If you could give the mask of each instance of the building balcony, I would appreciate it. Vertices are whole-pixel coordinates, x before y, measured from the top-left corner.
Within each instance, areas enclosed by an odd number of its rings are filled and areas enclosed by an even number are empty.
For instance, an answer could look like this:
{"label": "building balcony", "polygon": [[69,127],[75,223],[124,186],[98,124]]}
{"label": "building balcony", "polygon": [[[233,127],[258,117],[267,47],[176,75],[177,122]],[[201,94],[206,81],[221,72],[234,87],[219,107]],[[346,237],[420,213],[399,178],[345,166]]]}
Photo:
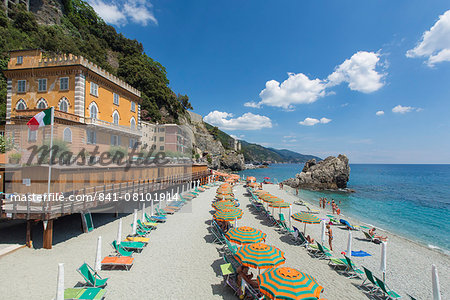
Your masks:
{"label": "building balcony", "polygon": [[[54,112],[54,117],[56,121],[57,119],[69,121],[75,122],[82,123],[82,119],[80,116],[73,114],[61,111],[55,109]],[[23,110],[15,110],[13,113],[12,118],[20,119],[33,118],[31,117],[46,109],[27,109]]]}
{"label": "building balcony", "polygon": [[118,134],[125,135],[133,137],[138,138],[142,136],[142,132],[141,132],[139,127],[134,128],[134,129],[128,126],[119,125],[109,122],[93,118],[84,118],[85,122],[88,126],[89,127],[94,127],[94,128],[114,134]]}

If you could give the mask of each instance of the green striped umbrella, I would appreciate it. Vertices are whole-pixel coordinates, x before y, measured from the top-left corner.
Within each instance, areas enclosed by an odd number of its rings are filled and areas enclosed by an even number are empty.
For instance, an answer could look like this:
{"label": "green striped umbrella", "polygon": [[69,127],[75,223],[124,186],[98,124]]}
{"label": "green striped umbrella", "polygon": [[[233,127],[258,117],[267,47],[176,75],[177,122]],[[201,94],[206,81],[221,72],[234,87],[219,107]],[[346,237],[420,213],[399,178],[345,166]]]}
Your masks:
{"label": "green striped umbrella", "polygon": [[234,228],[230,229],[225,235],[226,238],[230,241],[241,245],[250,244],[261,242],[265,240],[266,236],[266,234],[259,230],[251,227],[245,226],[241,226],[243,227]]}
{"label": "green striped umbrella", "polygon": [[219,210],[213,215],[215,219],[220,220],[226,221],[230,221],[242,218],[243,212],[241,209],[233,208],[226,208],[228,209]]}
{"label": "green striped umbrella", "polygon": [[212,204],[212,207],[216,210],[221,210],[226,209],[235,208],[235,204],[230,202],[231,203],[222,203]]}
{"label": "green striped umbrella", "polygon": [[293,219],[297,221],[302,222],[305,224],[304,229],[304,235],[306,232],[306,224],[320,224],[320,219],[315,216],[315,215],[309,213],[299,212],[301,213],[297,213],[291,216]]}
{"label": "green striped umbrella", "polygon": [[281,250],[276,247],[267,245],[262,243],[257,243],[253,244],[247,245],[241,247],[237,250],[235,255],[239,263],[245,266],[251,267],[259,270],[264,269],[275,267],[285,263],[285,259],[284,254]]}
{"label": "green striped umbrella", "polygon": [[[275,208],[279,208],[279,212],[281,215],[281,208],[288,208],[290,207],[290,203],[286,202],[282,201],[284,202],[273,202],[269,203],[269,207]],[[272,212],[273,214],[273,211]]]}
{"label": "green striped umbrella", "polygon": [[288,267],[284,267],[280,268],[273,268],[267,271],[262,274],[258,275],[258,281],[261,293],[270,299],[287,299],[291,300],[308,299],[317,299],[320,297],[320,293],[323,291],[323,287],[316,282],[315,278],[307,274]]}

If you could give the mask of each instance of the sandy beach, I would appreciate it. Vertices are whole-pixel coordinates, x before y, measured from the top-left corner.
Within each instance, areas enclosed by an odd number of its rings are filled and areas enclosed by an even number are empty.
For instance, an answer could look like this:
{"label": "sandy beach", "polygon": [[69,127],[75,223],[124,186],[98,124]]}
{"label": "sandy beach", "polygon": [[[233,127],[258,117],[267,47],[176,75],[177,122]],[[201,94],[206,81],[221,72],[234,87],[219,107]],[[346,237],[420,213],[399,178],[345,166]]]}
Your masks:
{"label": "sandy beach", "polygon": [[[100,271],[102,277],[109,277],[106,299],[236,299],[229,288],[223,286],[220,266],[223,262],[220,251],[222,247],[212,243],[213,238],[208,230],[211,218],[211,201],[215,195],[215,187],[205,191],[175,214],[168,217],[168,221],[150,234],[150,242],[143,252],[134,254],[135,262],[130,271]],[[92,232],[73,237],[56,244],[51,250],[25,248],[0,258],[0,293],[3,299],[51,299],[55,296],[57,269],[58,263],[65,263],[65,288],[73,287],[81,278],[75,269],[85,262],[94,265],[97,237],[102,236],[102,256],[112,253],[111,242],[116,238],[118,219],[96,228]],[[450,299],[450,287],[445,275],[450,271],[450,261],[449,257],[437,252],[389,233],[383,233],[389,236],[386,282],[405,298],[407,293],[419,299],[431,299],[431,263],[436,264],[440,274],[442,299]],[[357,286],[363,281],[358,279],[349,279],[330,268],[326,261],[312,258],[304,248],[291,244],[289,236],[278,232],[274,227],[268,226],[265,220],[253,211],[243,186],[236,186],[234,191],[241,204],[244,214],[238,225],[254,226],[267,234],[267,243],[276,246],[286,253],[286,265],[313,275],[324,288],[323,297],[329,299],[369,299]],[[366,266],[379,276],[380,246],[363,240],[362,232],[353,232],[353,250],[363,250],[373,255],[368,257],[354,259],[357,264]],[[339,257],[341,252],[345,250],[347,241],[347,231],[334,226],[334,255]],[[290,195],[273,185],[265,185],[264,189],[290,202],[295,201],[295,196]],[[132,215],[128,215],[123,218],[123,236],[131,232]],[[307,225],[307,233],[316,238],[320,238],[320,225]],[[303,225],[292,221],[293,225],[303,229]],[[293,205],[295,212],[301,210],[301,206]]]}

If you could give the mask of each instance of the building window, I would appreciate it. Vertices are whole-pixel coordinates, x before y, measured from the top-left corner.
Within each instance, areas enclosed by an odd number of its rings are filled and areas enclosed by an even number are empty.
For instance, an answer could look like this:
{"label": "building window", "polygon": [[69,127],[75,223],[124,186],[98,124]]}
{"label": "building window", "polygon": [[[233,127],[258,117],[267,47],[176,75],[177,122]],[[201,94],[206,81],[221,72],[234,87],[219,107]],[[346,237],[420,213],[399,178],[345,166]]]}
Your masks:
{"label": "building window", "polygon": [[92,119],[97,119],[98,117],[98,108],[95,102],[92,102],[89,107],[90,117]]}
{"label": "building window", "polygon": [[119,113],[116,111],[114,111],[113,116],[113,121],[114,125],[119,125]]}
{"label": "building window", "polygon": [[17,102],[16,106],[16,110],[24,110],[28,107],[27,106],[24,100],[22,99],[21,99]]}
{"label": "building window", "polygon": [[64,129],[63,134],[63,139],[65,142],[72,143],[72,133],[71,129],[67,127],[67,128]]}
{"label": "building window", "polygon": [[135,112],[135,108],[136,104],[135,102],[131,101],[131,111],[134,112]]}
{"label": "building window", "polygon": [[137,148],[136,139],[132,138],[130,138],[129,141],[129,148]]}
{"label": "building window", "polygon": [[17,64],[22,64],[23,62],[23,56],[18,56],[17,59]]}
{"label": "building window", "polygon": [[69,104],[67,99],[64,96],[59,102],[59,110],[64,112],[68,112],[68,108]]}
{"label": "building window", "polygon": [[165,128],[158,128],[158,132],[164,132],[165,130]]}
{"label": "building window", "polygon": [[135,117],[131,118],[130,123],[130,127],[133,129],[135,129],[136,126],[136,122],[134,118]]}
{"label": "building window", "polygon": [[120,146],[121,142],[121,137],[117,135],[111,135],[111,145],[114,146]]}
{"label": "building window", "polygon": [[160,146],[160,150],[163,151],[164,151],[164,146]]}
{"label": "building window", "polygon": [[40,109],[45,109],[49,106],[48,105],[45,99],[41,98],[38,102],[37,104],[37,108]]}
{"label": "building window", "polygon": [[35,142],[37,139],[37,130],[32,130],[28,129],[28,141],[31,142]]}
{"label": "building window", "polygon": [[67,77],[63,77],[61,78],[60,79],[60,90],[68,90],[69,88],[69,78]]}
{"label": "building window", "polygon": [[94,96],[98,97],[98,85],[95,83],[91,82],[90,87],[90,94],[94,95]]}
{"label": "building window", "polygon": [[47,91],[47,79],[43,78],[45,79],[38,79],[38,90],[39,92],[43,92]]}
{"label": "building window", "polygon": [[119,95],[115,93],[113,93],[113,102],[115,105],[119,105]]}
{"label": "building window", "polygon": [[96,132],[93,130],[88,130],[86,131],[87,135],[87,144],[96,144]]}
{"label": "building window", "polygon": [[159,140],[159,141],[163,142],[161,141],[164,141],[164,137],[160,137]]}
{"label": "building window", "polygon": [[17,92],[20,93],[25,93],[26,91],[26,80],[18,80],[18,85]]}

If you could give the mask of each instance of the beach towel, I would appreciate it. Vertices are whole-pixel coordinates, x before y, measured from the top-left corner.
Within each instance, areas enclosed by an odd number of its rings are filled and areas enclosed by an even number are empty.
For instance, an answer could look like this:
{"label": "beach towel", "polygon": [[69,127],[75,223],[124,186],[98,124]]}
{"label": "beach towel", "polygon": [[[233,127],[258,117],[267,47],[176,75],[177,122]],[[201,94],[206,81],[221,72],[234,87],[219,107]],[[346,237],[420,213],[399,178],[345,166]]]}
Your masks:
{"label": "beach towel", "polygon": [[352,254],[350,255],[357,257],[361,257],[370,256],[372,255],[364,251],[360,250],[361,251],[352,251]]}

